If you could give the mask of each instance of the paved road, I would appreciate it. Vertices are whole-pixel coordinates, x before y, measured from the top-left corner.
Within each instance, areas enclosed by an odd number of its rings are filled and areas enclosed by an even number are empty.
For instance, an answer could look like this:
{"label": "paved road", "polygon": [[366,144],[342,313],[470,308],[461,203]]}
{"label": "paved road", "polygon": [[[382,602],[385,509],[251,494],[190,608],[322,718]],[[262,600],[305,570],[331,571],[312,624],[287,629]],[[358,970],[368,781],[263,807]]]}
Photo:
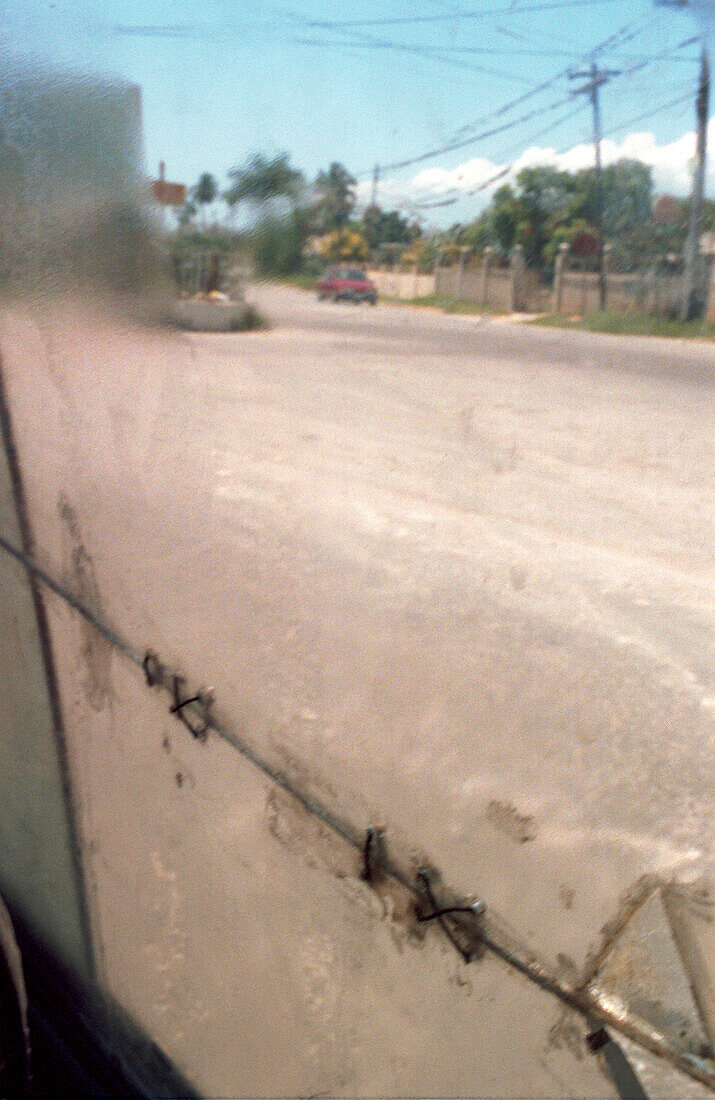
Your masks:
{"label": "paved road", "polygon": [[[325,775],[355,775],[372,763],[360,785],[373,808],[448,867],[453,880],[491,886],[506,904],[514,898],[484,871],[481,849],[501,842],[495,819],[507,830],[502,860],[523,859],[559,887],[601,896],[602,915],[628,877],[653,868],[693,872],[708,846],[709,732],[713,701],[710,604],[712,424],[710,400],[715,354],[710,346],[546,330],[386,307],[363,308],[317,303],[304,294],[262,288],[254,295],[276,326],[250,364],[264,404],[253,407],[243,455],[230,448],[220,469],[216,491],[270,512],[272,532],[291,530],[306,556],[288,565],[288,584],[305,633],[293,672],[304,691],[303,710],[293,697],[287,740],[324,761]],[[225,380],[234,352],[225,340],[196,338]],[[535,840],[515,847],[519,818],[494,808],[484,824],[490,802],[505,803],[533,821]]]}
{"label": "paved road", "polygon": [[715,371],[715,354],[710,343],[647,337],[627,337],[528,326],[502,317],[450,315],[431,309],[418,309],[381,303],[376,309],[344,303],[316,302],[308,293],[258,284],[249,290],[248,297],[264,306],[274,327],[341,336],[346,339],[397,341],[390,346],[396,355],[414,354],[424,340],[432,352],[455,358],[478,354],[480,359],[505,359],[566,368],[598,366],[602,369],[680,379],[696,383],[712,384]]}
{"label": "paved road", "polygon": [[[711,346],[569,333],[398,308],[321,304],[302,292],[255,286],[250,294],[274,323],[269,333],[204,336],[127,330],[98,316],[96,340],[83,303],[81,326],[67,306],[31,324],[16,317],[5,354],[38,540],[49,568],[70,577],[86,549],[95,574],[83,580],[86,599],[96,590],[103,614],[140,646],[149,643],[197,680],[214,685],[220,715],[317,795],[362,826],[382,820],[397,856],[434,861],[452,885],[482,894],[519,935],[553,959],[580,966],[622,891],[647,871],[694,879],[706,869],[712,830],[710,792],[715,788],[712,749],[712,383],[715,355]],[[102,699],[102,660],[88,654],[89,703]]]}

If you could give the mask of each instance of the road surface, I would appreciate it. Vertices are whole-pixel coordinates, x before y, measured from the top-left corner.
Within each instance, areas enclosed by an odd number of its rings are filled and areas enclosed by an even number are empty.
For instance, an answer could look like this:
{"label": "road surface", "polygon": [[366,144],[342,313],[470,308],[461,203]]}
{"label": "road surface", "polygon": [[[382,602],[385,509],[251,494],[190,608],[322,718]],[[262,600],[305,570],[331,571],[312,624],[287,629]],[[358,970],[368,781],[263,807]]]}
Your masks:
{"label": "road surface", "polygon": [[[384,823],[390,849],[405,866],[428,860],[455,889],[480,894],[521,939],[566,971],[581,968],[622,895],[645,873],[693,881],[707,871],[712,828],[712,394],[715,353],[711,345],[568,332],[380,305],[375,309],[319,302],[303,292],[256,285],[248,294],[272,322],[269,332],[200,335],[127,327],[95,305],[59,303],[34,318],[16,311],[6,332],[5,361],[40,558],[139,648],[149,645],[197,682],[213,685],[218,715],[304,787],[357,826]],[[95,639],[88,638],[60,674],[83,684],[83,725],[119,706],[121,672]],[[87,813],[101,833],[103,767],[95,732],[78,758],[88,774]],[[237,810],[217,807],[212,832],[228,836]],[[127,769],[116,713],[104,731]],[[111,894],[111,861],[107,855],[95,875]],[[58,609],[52,622],[58,636],[75,629]]]}

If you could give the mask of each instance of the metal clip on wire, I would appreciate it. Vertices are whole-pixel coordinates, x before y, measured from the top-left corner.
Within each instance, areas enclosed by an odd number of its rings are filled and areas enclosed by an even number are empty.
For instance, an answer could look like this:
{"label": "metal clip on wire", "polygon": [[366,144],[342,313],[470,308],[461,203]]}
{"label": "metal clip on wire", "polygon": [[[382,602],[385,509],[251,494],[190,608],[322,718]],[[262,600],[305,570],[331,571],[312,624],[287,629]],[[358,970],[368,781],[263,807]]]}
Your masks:
{"label": "metal clip on wire", "polygon": [[[480,900],[459,904],[439,905],[434,893],[433,886],[434,873],[424,866],[417,873],[417,885],[422,902],[417,905],[416,919],[421,923],[437,920],[444,933],[465,962],[469,963],[477,954],[481,940],[480,919],[486,911],[486,904]],[[422,905],[426,902],[430,906],[429,912],[425,912]]]}
{"label": "metal clip on wire", "polygon": [[[211,692],[201,688],[194,696],[181,699],[181,687],[185,682],[185,678],[175,673],[173,680],[173,695],[174,701],[170,709],[170,713],[176,715],[194,737],[201,740],[205,739],[208,733],[210,717],[209,712],[212,699]],[[195,725],[190,721],[185,712],[187,707],[191,707],[200,714],[200,724]]]}

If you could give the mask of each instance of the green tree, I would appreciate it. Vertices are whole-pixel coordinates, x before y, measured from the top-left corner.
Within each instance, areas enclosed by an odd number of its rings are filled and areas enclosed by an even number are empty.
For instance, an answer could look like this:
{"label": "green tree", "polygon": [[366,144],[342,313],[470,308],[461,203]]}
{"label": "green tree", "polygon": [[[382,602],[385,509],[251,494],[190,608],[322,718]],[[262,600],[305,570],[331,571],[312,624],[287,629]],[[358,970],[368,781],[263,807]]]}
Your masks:
{"label": "green tree", "polygon": [[383,211],[377,206],[370,206],[365,212],[361,226],[363,234],[371,251],[375,251],[385,244],[410,244],[421,232],[418,226],[411,223],[397,211]]}
{"label": "green tree", "polygon": [[291,166],[288,154],[282,153],[272,158],[257,153],[250,157],[244,165],[233,168],[229,173],[230,185],[224,194],[225,201],[232,207],[246,202],[253,214],[254,224],[248,235],[248,243],[253,252],[256,268],[263,274],[288,274],[299,270],[308,229],[308,220],[301,203],[304,186],[303,173]]}
{"label": "green tree", "polygon": [[250,157],[244,165],[235,167],[228,172],[231,183],[224,193],[225,201],[232,207],[245,202],[257,213],[264,214],[270,212],[275,214],[281,202],[287,203],[289,208],[294,208],[299,204],[304,182],[304,178],[301,172],[290,165],[289,156],[286,152],[270,158],[258,153]]}
{"label": "green tree", "polygon": [[200,205],[206,205],[211,203],[216,199],[218,192],[218,187],[214,176],[208,172],[204,172],[200,176],[196,184],[192,189],[192,196],[196,203]]}
{"label": "green tree", "polygon": [[518,202],[520,213],[516,239],[523,247],[526,261],[535,266],[542,266],[544,262],[544,250],[554,230],[564,219],[569,220],[574,186],[574,180],[570,174],[548,166],[525,168],[517,174]]}
{"label": "green tree", "polygon": [[510,253],[516,241],[520,226],[524,219],[524,212],[518,197],[510,185],[506,184],[500,187],[493,196],[490,213],[491,227],[494,245],[505,255]]}
{"label": "green tree", "polygon": [[348,223],[355,207],[355,191],[356,181],[343,165],[334,161],[326,172],[321,171],[316,178],[315,187],[317,199],[316,207],[317,227],[324,232],[342,228]]}
{"label": "green tree", "polygon": [[[650,220],[652,209],[652,172],[651,167],[634,160],[624,159],[602,170],[603,218],[604,239],[614,239],[628,235],[641,223]],[[574,178],[573,199],[570,212],[573,218],[581,217],[594,226],[597,220],[597,201],[595,168],[588,168],[577,173]]]}
{"label": "green tree", "polygon": [[[469,227],[460,232],[459,242],[481,251],[488,243],[507,255],[516,243],[522,244],[527,261],[547,274],[551,272],[559,244],[563,241],[571,243],[596,234],[598,211],[594,169],[590,168],[573,174],[547,166],[524,168],[517,176],[514,185],[505,184],[496,191],[490,204]],[[603,237],[614,245],[614,261],[626,266],[640,264],[649,256],[662,254],[666,239],[672,242],[679,232],[670,227],[656,226],[652,216],[652,179],[650,167],[636,161],[625,159],[604,169],[602,178],[603,200]]]}
{"label": "green tree", "polygon": [[190,210],[192,206],[195,214],[197,209],[203,208],[214,202],[218,194],[218,186],[215,178],[210,172],[204,172],[200,176],[197,182],[191,190],[190,195],[190,202],[184,205]]}
{"label": "green tree", "polygon": [[300,270],[303,260],[303,251],[308,231],[308,216],[304,209],[296,208],[281,216],[270,216],[262,220],[251,239],[252,249],[257,270],[264,275],[283,275],[294,274]]}

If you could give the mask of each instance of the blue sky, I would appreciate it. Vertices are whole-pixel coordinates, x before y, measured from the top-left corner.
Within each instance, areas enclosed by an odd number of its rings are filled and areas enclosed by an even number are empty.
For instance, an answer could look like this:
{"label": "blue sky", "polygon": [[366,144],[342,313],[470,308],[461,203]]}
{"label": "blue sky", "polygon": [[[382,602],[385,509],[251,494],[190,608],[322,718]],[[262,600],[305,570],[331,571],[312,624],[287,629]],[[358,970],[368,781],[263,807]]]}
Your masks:
{"label": "blue sky", "polygon": [[[661,189],[683,190],[687,187],[688,133],[693,127],[693,105],[686,97],[697,85],[698,45],[673,49],[697,30],[691,13],[655,7],[650,0],[418,0],[406,4],[391,0],[251,0],[94,0],[91,4],[61,0],[0,0],[0,34],[9,48],[96,71],[116,73],[139,83],[143,90],[147,167],[153,172],[160,158],[166,161],[168,178],[192,183],[205,168],[220,177],[254,151],[288,151],[294,163],[311,176],[335,159],[365,178],[374,164],[394,163],[532,113],[533,117],[476,143],[382,176],[381,197],[388,206],[409,200],[423,205],[459,196],[453,207],[422,210],[426,221],[450,221],[478,212],[491,188],[466,194],[512,163],[538,162],[565,153],[564,163],[575,166],[589,157],[590,113],[584,97],[551,108],[570,93],[565,68],[584,65],[584,53],[620,33],[597,57],[601,65],[626,71],[647,60],[643,68],[612,81],[602,92],[602,107],[607,159],[626,151],[651,157]],[[527,98],[512,110],[494,114],[522,94]],[[554,83],[535,95],[533,86],[553,78]],[[715,8],[715,0],[696,0],[704,10]]]}

